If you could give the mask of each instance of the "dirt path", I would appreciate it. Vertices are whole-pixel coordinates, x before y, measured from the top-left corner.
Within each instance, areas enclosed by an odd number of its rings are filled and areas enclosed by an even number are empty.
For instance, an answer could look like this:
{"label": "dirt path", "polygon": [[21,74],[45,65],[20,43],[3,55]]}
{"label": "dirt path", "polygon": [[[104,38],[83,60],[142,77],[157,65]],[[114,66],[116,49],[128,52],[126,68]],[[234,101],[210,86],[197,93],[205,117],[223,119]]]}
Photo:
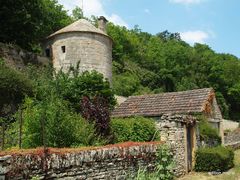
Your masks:
{"label": "dirt path", "polygon": [[209,173],[203,173],[193,172],[181,178],[178,178],[178,180],[240,180],[240,150],[236,150],[238,151],[235,151],[235,160],[234,158],[235,167],[228,171],[229,172],[224,172],[223,174],[217,175],[212,175]]}

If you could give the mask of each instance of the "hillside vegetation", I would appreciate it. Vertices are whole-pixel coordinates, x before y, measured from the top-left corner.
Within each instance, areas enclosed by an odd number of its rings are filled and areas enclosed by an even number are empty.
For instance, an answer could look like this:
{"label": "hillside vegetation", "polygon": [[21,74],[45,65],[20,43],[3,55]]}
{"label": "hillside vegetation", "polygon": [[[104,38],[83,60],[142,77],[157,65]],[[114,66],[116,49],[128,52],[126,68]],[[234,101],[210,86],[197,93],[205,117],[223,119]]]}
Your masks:
{"label": "hillside vegetation", "polygon": [[[217,53],[208,46],[203,44],[195,44],[193,47],[181,40],[179,33],[172,33],[165,31],[154,35],[144,32],[137,26],[133,29],[129,29],[108,23],[108,33],[112,38],[114,42],[113,49],[113,88],[115,93],[119,95],[126,96],[141,94],[188,90],[198,88],[212,87],[216,90],[217,99],[225,118],[239,119],[240,115],[240,62],[238,58],[230,54],[221,54]],[[58,4],[56,0],[37,0],[33,3],[29,0],[23,0],[16,2],[13,0],[1,1],[0,6],[0,24],[0,40],[5,43],[15,43],[20,46],[31,51],[40,52],[40,44],[46,36],[76,20],[83,17],[81,9],[77,8],[73,11],[73,15],[69,16],[62,6]],[[91,21],[96,25],[96,17],[92,17]]]}
{"label": "hillside vegetation", "polygon": [[113,51],[113,87],[117,95],[127,96],[141,94],[167,92],[189,90],[199,88],[213,87],[215,89],[218,102],[220,104],[222,112],[225,118],[239,119],[240,101],[240,61],[236,56],[229,54],[220,54],[211,49],[208,45],[196,43],[193,47],[181,40],[179,33],[172,33],[165,31],[154,35],[141,31],[137,26],[131,30],[111,24],[108,24],[108,34],[112,37],[114,42]]}

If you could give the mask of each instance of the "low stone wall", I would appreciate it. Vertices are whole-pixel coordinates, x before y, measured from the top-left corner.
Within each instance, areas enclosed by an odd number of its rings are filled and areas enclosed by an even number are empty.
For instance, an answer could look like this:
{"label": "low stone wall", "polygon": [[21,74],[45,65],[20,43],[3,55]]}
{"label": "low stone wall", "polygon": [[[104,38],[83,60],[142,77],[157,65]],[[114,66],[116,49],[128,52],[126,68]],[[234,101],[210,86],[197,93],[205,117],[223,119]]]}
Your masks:
{"label": "low stone wall", "polygon": [[232,148],[236,149],[240,147],[240,128],[239,128],[235,130],[230,132],[225,132],[224,135],[224,145],[227,146],[234,147]]}
{"label": "low stone wall", "polygon": [[136,173],[140,166],[147,167],[149,171],[155,167],[156,151],[159,145],[164,144],[161,142],[151,142],[147,143],[126,143],[98,148],[88,149],[45,149],[45,151],[42,149],[28,150],[21,152],[15,152],[4,154],[0,154],[0,179],[30,179],[33,177],[37,176],[41,179],[125,179],[127,175]]}
{"label": "low stone wall", "polygon": [[229,120],[225,120],[225,119],[222,121],[223,125],[223,130],[234,130],[238,128],[239,126],[239,122]]}

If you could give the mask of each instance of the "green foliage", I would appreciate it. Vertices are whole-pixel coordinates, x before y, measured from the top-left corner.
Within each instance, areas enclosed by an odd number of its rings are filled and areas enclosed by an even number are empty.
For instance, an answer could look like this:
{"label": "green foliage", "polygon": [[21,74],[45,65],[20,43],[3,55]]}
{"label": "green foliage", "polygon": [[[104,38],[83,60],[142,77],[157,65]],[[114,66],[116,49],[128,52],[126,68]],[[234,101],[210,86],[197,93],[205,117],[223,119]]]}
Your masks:
{"label": "green foliage", "polygon": [[136,142],[141,141],[150,141],[155,140],[159,138],[159,135],[157,129],[156,129],[154,120],[141,117],[134,117],[132,118],[115,118],[111,120],[111,128],[115,138],[114,142],[117,143],[119,142],[132,141]]}
{"label": "green foliage", "polygon": [[58,94],[70,103],[73,108],[78,112],[80,112],[81,106],[80,108],[80,103],[83,97],[88,97],[91,101],[94,97],[98,96],[103,98],[108,102],[110,110],[111,109],[112,109],[116,103],[113,92],[108,81],[103,79],[103,75],[95,71],[89,72],[85,71],[87,72],[85,72],[81,74],[76,73],[74,76],[70,76],[70,74],[65,74],[61,72],[56,75],[56,80],[53,81],[53,86]]}
{"label": "green foliage", "polygon": [[[128,73],[126,73],[124,74],[115,76],[113,79],[113,84],[114,92],[117,94],[121,94],[123,96],[129,96],[136,92],[138,89],[140,85],[140,83],[138,77],[136,77],[136,75]],[[126,84],[123,86],[121,85]]]}
{"label": "green foliage", "polygon": [[[91,101],[96,97],[102,97],[106,102],[108,111],[113,107],[116,102],[112,91],[108,82],[103,79],[103,76],[95,71],[91,72],[87,72],[80,74],[75,70],[65,74],[61,72],[53,76],[53,70],[51,67],[43,68],[38,68],[33,66],[29,66],[26,72],[27,77],[32,80],[33,98],[27,98],[22,107],[24,108],[23,117],[24,122],[23,147],[35,147],[44,145],[54,147],[64,147],[90,145],[101,144],[106,143],[97,135],[95,127],[98,122],[88,122],[81,117],[81,101],[83,97],[88,97]],[[94,114],[100,114],[103,112],[101,111]]]}
{"label": "green foliage", "polygon": [[206,119],[205,120],[204,118],[200,120],[199,124],[200,138],[205,141],[207,142],[212,141],[216,141],[218,146],[220,143],[221,145],[221,138],[218,133],[216,128],[211,127],[211,126]]}
{"label": "green foliage", "polygon": [[196,161],[195,170],[198,171],[213,171],[222,172],[227,170],[233,167],[234,165],[233,161],[234,157],[234,153],[232,149],[220,146],[216,147],[210,148],[201,148],[197,150],[196,155]]}
{"label": "green foliage", "polygon": [[76,8],[72,10],[72,16],[74,21],[84,18],[82,9],[79,7],[74,7]]}
{"label": "green foliage", "polygon": [[67,11],[64,10],[62,5],[59,5],[56,0],[17,0],[19,1],[13,0],[9,0],[5,1],[0,1],[0,36],[1,41],[9,43],[9,42],[18,44],[23,48],[30,50],[37,45],[46,37],[57,30],[67,25],[72,22],[71,18],[67,15]]}
{"label": "green foliage", "polygon": [[169,148],[165,145],[161,146],[160,145],[157,151],[156,167],[153,172],[149,172],[148,173],[147,168],[139,168],[137,175],[135,178],[137,180],[172,180],[174,177],[173,170],[174,166],[173,155]]}
{"label": "green foliage", "polygon": [[32,82],[23,74],[17,71],[6,66],[3,62],[4,61],[0,59],[0,117],[8,116],[16,111],[17,107],[18,104],[22,102],[22,101],[26,95],[32,95],[33,88],[32,86]]}
{"label": "green foliage", "polygon": [[28,148],[36,147],[45,145],[49,147],[69,147],[75,145],[93,145],[96,141],[94,140],[95,136],[95,131],[94,126],[85,121],[80,115],[73,112],[69,110],[67,103],[57,98],[53,97],[40,102],[36,100],[27,98],[24,105],[25,108],[23,112],[24,122],[24,130],[23,147]]}

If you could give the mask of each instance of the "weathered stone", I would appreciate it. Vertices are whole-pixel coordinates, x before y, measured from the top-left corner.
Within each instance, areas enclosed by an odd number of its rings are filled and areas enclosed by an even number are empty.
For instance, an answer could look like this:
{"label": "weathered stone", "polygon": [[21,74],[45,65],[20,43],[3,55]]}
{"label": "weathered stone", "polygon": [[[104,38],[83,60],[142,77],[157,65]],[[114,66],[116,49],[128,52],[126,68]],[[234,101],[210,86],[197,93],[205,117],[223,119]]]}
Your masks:
{"label": "weathered stone", "polygon": [[12,156],[10,155],[5,155],[7,156],[0,157],[0,162],[5,161],[9,161],[7,160],[11,159]]}
{"label": "weathered stone", "polygon": [[[139,167],[143,166],[151,169],[155,167],[156,159],[156,151],[158,147],[161,143],[150,143],[146,144],[142,144],[120,147],[105,147],[93,150],[83,150],[79,152],[57,153],[49,153],[45,161],[42,156],[33,153],[25,155],[3,156],[0,161],[1,173],[3,178],[12,179],[23,178],[23,172],[27,173],[30,177],[34,177],[38,176],[43,178],[41,179],[124,179],[129,173],[133,174],[137,173]],[[11,174],[7,174],[6,167],[10,173]],[[10,163],[6,163],[6,161],[10,161]]]}
{"label": "weathered stone", "polygon": [[237,129],[233,131],[224,133],[224,145],[227,146],[234,147],[232,148],[236,149],[240,147],[240,128]]}
{"label": "weathered stone", "polygon": [[0,44],[0,57],[2,57],[7,65],[13,68],[18,69],[25,69],[27,64],[30,63],[32,64],[45,65],[50,63],[50,59],[46,57],[37,55],[33,53],[30,53],[14,45],[9,45],[1,43]]}

